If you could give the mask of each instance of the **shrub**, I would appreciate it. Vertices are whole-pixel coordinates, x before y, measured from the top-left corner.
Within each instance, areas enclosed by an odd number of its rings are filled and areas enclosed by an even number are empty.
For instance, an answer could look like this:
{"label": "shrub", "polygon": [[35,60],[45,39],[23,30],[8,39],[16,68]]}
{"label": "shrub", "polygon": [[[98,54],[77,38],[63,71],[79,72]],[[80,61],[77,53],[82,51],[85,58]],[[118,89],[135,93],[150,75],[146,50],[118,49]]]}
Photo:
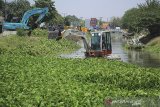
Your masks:
{"label": "shrub", "polygon": [[36,28],[38,29],[33,30],[32,32],[32,36],[37,37],[47,37],[48,35],[48,31],[44,29]]}
{"label": "shrub", "polygon": [[23,36],[27,36],[28,35],[28,31],[27,31],[23,29],[17,29],[17,35],[22,37]]}

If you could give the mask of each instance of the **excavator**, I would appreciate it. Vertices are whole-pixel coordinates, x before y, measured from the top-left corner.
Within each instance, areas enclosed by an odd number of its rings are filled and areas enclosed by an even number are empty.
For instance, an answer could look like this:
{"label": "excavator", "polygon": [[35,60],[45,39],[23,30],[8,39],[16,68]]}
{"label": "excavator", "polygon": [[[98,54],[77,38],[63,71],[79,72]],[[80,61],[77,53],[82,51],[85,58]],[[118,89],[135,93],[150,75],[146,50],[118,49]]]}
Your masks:
{"label": "excavator", "polygon": [[[83,42],[83,43],[85,50],[85,56],[88,57],[103,57],[107,56],[112,53],[111,37],[111,32],[109,31],[98,31],[90,32],[91,34],[90,40],[87,40],[86,37],[77,30],[67,30],[66,33],[64,31],[64,38],[75,41],[76,42],[80,41],[81,39]],[[90,42],[87,42],[88,41]]]}
{"label": "excavator", "polygon": [[84,46],[86,50],[85,55],[87,57],[103,57],[108,55],[112,53],[111,38],[111,36],[110,31],[97,31],[95,32],[91,32],[91,41],[90,45],[88,44],[87,43],[85,39],[85,38],[82,37],[83,43],[84,41]]}
{"label": "excavator", "polygon": [[[45,16],[48,12],[49,8],[48,10],[48,7],[44,7],[46,8],[35,8],[31,10],[26,11],[24,14],[22,19],[20,23],[16,23],[6,22],[3,23],[3,29],[9,30],[24,29],[28,30],[33,28],[31,27],[34,26],[40,22]],[[29,23],[29,18],[34,15],[37,15],[35,14],[39,14],[39,15],[38,19],[33,23],[35,24],[32,24],[32,26],[29,26],[28,21]]]}

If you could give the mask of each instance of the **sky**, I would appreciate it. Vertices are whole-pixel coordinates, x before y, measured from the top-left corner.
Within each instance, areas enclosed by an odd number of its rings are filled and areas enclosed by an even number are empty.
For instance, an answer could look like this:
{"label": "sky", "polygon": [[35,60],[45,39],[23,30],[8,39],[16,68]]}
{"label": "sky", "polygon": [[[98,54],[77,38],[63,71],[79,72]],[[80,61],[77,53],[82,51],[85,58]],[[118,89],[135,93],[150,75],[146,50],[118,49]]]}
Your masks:
{"label": "sky", "polygon": [[[110,20],[112,16],[118,17],[122,17],[127,10],[134,7],[137,7],[137,4],[143,3],[146,1],[144,0],[52,0],[55,1],[55,6],[58,12],[63,16],[70,15],[74,15],[78,17],[79,18],[87,19],[91,18],[95,18],[99,19],[102,18],[102,20]],[[29,0],[31,3],[32,4],[34,3],[33,0]],[[13,0],[9,0],[7,1],[11,1]]]}

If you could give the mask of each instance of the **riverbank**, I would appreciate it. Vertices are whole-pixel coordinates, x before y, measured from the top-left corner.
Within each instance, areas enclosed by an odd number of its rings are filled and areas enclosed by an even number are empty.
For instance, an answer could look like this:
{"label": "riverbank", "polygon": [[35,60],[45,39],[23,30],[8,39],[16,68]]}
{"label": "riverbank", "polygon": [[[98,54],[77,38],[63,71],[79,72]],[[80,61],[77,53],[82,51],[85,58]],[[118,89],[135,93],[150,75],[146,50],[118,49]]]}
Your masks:
{"label": "riverbank", "polygon": [[160,53],[160,36],[156,36],[155,38],[149,36],[141,38],[145,41],[142,41],[146,44],[141,43],[142,40],[138,38],[134,39],[133,38],[127,41],[127,43],[123,46],[127,49],[140,50],[144,50],[150,52],[156,53]]}
{"label": "riverbank", "polygon": [[158,37],[157,37],[153,39],[148,43],[146,45],[145,50],[151,52],[156,53],[160,53],[160,36]]}
{"label": "riverbank", "polygon": [[6,37],[0,38],[0,68],[1,72],[0,73],[1,79],[0,86],[2,86],[0,89],[0,106],[65,106],[72,107],[79,106],[87,106],[91,107],[104,106],[104,101],[109,98],[126,97],[148,97],[148,98],[160,96],[159,88],[160,86],[160,73],[158,68],[148,68],[140,67],[122,62],[118,61],[113,61],[101,58],[74,59],[66,59],[58,57],[59,54],[73,51],[79,48],[75,42],[64,40],[57,41],[55,40],[48,40],[46,35],[42,37],[34,37],[34,34],[30,37],[20,37],[16,36]]}
{"label": "riverbank", "polygon": [[74,51],[80,47],[75,42],[66,40],[65,39],[58,41],[57,41],[54,39],[49,39],[48,41],[48,37],[47,34],[45,30],[44,31],[37,29],[39,30],[34,31],[30,37],[28,36],[20,36],[14,35],[5,37],[1,37],[0,40],[0,54],[6,54],[19,55],[23,55],[40,56],[49,56],[56,57],[63,52],[64,53],[68,53]]}

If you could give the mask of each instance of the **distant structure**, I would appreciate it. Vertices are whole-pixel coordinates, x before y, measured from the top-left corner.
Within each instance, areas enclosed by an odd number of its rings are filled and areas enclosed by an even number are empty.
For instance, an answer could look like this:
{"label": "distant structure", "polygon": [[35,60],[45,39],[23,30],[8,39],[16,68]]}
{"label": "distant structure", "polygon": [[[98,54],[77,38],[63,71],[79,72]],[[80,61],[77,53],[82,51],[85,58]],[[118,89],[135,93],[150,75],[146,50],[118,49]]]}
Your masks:
{"label": "distant structure", "polygon": [[110,29],[109,24],[108,22],[103,22],[105,23],[102,23],[101,27],[100,25],[101,29]]}
{"label": "distant structure", "polygon": [[91,28],[90,23],[90,19],[85,19],[85,27],[89,29]]}
{"label": "distant structure", "polygon": [[90,22],[90,26],[94,27],[93,28],[97,26],[97,24],[98,20],[95,18],[91,18]]}
{"label": "distant structure", "polygon": [[96,29],[97,28],[98,20],[96,18],[92,18],[90,19],[86,19],[85,22],[85,27],[89,29]]}

